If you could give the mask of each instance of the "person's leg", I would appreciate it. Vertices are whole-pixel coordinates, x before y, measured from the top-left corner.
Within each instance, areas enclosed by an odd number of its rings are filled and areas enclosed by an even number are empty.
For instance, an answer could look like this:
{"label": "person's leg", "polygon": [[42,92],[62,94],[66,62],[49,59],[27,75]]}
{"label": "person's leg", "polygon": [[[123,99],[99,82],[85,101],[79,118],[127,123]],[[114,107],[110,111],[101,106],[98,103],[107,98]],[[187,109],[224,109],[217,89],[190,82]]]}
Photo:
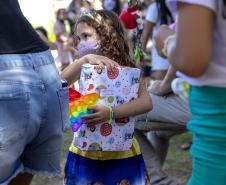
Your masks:
{"label": "person's leg", "polygon": [[10,185],[28,185],[30,184],[33,177],[33,175],[28,173],[21,173],[17,175],[17,177],[12,180],[9,184]]}
{"label": "person's leg", "polygon": [[32,139],[29,143],[24,152],[21,156],[21,160],[24,165],[24,171],[29,173],[48,176],[51,177],[60,175],[61,171],[60,162],[61,152],[63,141],[63,132],[65,128],[65,124],[69,124],[68,97],[68,87],[62,87],[60,77],[52,58],[50,54],[47,52],[45,53],[38,53],[33,55],[34,59],[34,72],[37,77],[39,77],[39,88],[42,93],[38,92],[38,90],[32,92],[32,97],[31,105],[35,110],[36,105],[41,104],[42,106],[41,112],[37,112],[30,115],[30,119],[34,120],[32,125],[30,129],[34,129],[32,128],[35,127],[34,121],[39,119],[41,119],[38,128],[37,134]]}
{"label": "person's leg", "polygon": [[[189,107],[188,102],[185,101],[178,96],[173,94],[171,94],[167,96],[158,96],[150,93],[150,94],[152,101],[153,106],[153,110],[149,112],[146,116],[147,121],[153,121],[165,123],[171,123],[177,125],[177,124],[182,125],[186,125],[187,123],[191,118],[191,113]],[[143,117],[138,116],[138,120],[141,120],[145,118]]]}
{"label": "person's leg", "polygon": [[167,72],[167,70],[160,70],[156,71],[153,71],[151,75],[151,78],[155,80],[163,80]]}
{"label": "person's leg", "polygon": [[[166,97],[157,96],[152,94],[150,94],[152,99],[153,106],[153,110],[146,114],[139,116],[138,115],[136,126],[137,129],[142,131],[143,130],[147,131],[150,130],[151,126],[151,121],[153,121],[165,123],[171,123],[176,127],[182,125],[186,125],[186,123],[190,120],[191,116],[190,109],[189,111],[188,103],[183,100],[179,97],[173,94]],[[147,136],[149,140],[152,144],[152,146],[157,154],[160,157],[162,165],[164,163],[168,150],[169,143],[169,139],[174,135],[182,133],[181,131],[163,131],[159,132],[148,132]],[[141,121],[143,122],[138,122]]]}
{"label": "person's leg", "polygon": [[138,141],[140,145],[142,154],[143,154],[144,159],[146,168],[147,168],[148,174],[150,178],[150,181],[151,185],[176,185],[179,183],[177,183],[166,174],[162,169],[162,167],[161,162],[159,157],[155,151],[151,144],[147,139],[145,135],[141,131],[137,130],[135,130],[135,137]]}
{"label": "person's leg", "polygon": [[[62,88],[60,78],[51,55],[49,51],[37,53],[26,55],[9,55],[0,56],[0,70],[1,68],[0,78],[0,128],[0,184],[8,184],[15,176],[14,182],[22,185],[20,182],[25,179],[28,184],[31,180],[31,175],[28,174],[16,176],[21,172],[36,173],[52,176],[60,173],[60,158],[63,136],[64,124],[68,122],[68,92],[67,88]],[[20,69],[14,68],[14,66],[20,66]],[[4,67],[8,68],[4,71]]]}
{"label": "person's leg", "polygon": [[0,57],[0,71],[1,69],[0,78],[0,128],[0,184],[6,184],[10,182],[10,180],[22,171],[23,171],[23,165],[20,158],[25,148],[28,141],[29,134],[34,133],[30,129],[28,133],[27,129],[29,124],[30,98],[29,94],[30,90],[28,86],[24,82],[24,73],[25,75],[22,65],[20,69],[14,67],[19,63],[20,58],[18,56],[18,61],[11,60],[13,57],[6,55]]}
{"label": "person's leg", "polygon": [[[162,167],[164,163],[167,155],[169,146],[169,142],[170,138],[174,136],[186,132],[184,131],[153,131],[146,134],[148,139],[151,143],[155,151],[159,157],[162,165]],[[175,127],[177,126],[176,124]]]}
{"label": "person's leg", "polygon": [[[191,115],[187,102],[181,100],[178,96],[172,95],[165,97],[156,96],[151,94],[153,106],[153,110],[146,114],[138,116],[136,126],[137,130],[136,130],[135,134],[141,146],[142,152],[144,156],[145,162],[150,170],[149,175],[152,176],[151,179],[152,184],[156,183],[159,185],[163,185],[170,184],[171,180],[162,170],[162,166],[166,157],[168,150],[169,142],[169,138],[173,135],[177,134],[177,132],[164,132],[166,131],[158,132],[153,132],[153,134],[149,141],[142,131],[148,131],[151,126],[149,122],[153,121],[167,123],[171,123],[175,125],[176,128],[178,124],[186,124],[189,119],[190,119]],[[169,183],[164,181],[165,180],[169,179]],[[148,161],[152,161],[149,164]],[[157,164],[154,166],[151,164]],[[149,133],[152,134],[152,132]]]}
{"label": "person's leg", "polygon": [[163,166],[165,160],[168,152],[169,144],[169,138],[163,138],[158,136],[156,132],[149,132],[147,136],[148,139],[151,143],[156,153],[159,157],[161,162],[161,166]]}

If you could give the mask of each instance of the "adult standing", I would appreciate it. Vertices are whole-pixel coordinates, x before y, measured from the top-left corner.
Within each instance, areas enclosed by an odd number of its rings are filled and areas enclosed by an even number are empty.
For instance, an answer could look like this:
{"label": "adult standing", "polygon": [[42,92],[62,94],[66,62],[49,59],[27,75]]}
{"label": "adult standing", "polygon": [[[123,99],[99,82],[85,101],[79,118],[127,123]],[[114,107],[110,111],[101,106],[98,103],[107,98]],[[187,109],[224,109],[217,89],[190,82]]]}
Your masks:
{"label": "adult standing", "polygon": [[66,87],[63,87],[53,59],[48,48],[43,42],[24,16],[19,5],[18,0],[8,0],[6,1],[0,1],[0,21],[1,23],[0,32],[0,123],[0,185],[8,184],[25,185],[29,184],[34,174],[44,174],[50,176],[58,175],[60,172],[60,160],[61,148],[63,141],[63,136],[64,124],[68,122],[68,92]]}
{"label": "adult standing", "polygon": [[226,56],[226,0],[168,0],[169,6],[173,9],[178,11],[178,20],[176,34],[165,26],[160,28],[156,36],[156,42],[159,53],[163,56],[168,56],[170,63],[179,71],[179,75],[191,84],[190,97],[190,103],[192,115],[192,119],[188,125],[188,129],[193,133],[194,137],[191,152],[193,159],[193,172],[190,180],[189,185],[224,185],[226,173],[226,137],[225,133],[226,129],[226,123],[225,119],[226,115],[226,83],[225,79],[226,73],[226,64],[225,60]]}

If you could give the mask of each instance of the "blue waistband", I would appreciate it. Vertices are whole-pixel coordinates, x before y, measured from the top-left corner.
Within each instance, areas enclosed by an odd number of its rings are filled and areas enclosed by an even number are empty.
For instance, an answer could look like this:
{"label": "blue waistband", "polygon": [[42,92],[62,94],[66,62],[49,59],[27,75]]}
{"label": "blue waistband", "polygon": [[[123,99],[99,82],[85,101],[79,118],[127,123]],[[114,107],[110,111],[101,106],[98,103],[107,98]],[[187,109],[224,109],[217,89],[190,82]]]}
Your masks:
{"label": "blue waistband", "polygon": [[15,67],[21,67],[32,66],[36,67],[49,64],[52,63],[54,63],[54,60],[49,49],[45,51],[36,53],[22,54],[6,54],[0,55],[0,68]]}

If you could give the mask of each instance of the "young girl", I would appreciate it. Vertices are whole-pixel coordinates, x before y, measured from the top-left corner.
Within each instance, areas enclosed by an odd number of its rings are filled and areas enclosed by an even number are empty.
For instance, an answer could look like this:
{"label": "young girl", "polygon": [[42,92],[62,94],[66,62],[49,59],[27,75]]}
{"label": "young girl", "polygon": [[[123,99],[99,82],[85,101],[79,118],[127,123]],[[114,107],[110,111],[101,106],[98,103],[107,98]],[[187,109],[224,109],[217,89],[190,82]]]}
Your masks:
{"label": "young girl", "polygon": [[225,185],[226,169],[226,98],[226,79],[225,81],[226,72],[226,0],[169,0],[170,7],[174,10],[178,9],[178,20],[176,34],[175,34],[165,26],[160,28],[156,36],[156,43],[159,53],[168,56],[170,62],[176,70],[180,71],[179,75],[191,85],[190,88],[189,100],[192,113],[192,119],[188,125],[188,129],[193,132],[194,136],[191,152],[193,159],[193,172],[190,180],[189,185]]}
{"label": "young girl", "polygon": [[[144,170],[144,164],[142,156],[140,152],[139,145],[134,138],[131,149],[128,151],[115,151],[111,152],[107,151],[81,151],[75,146],[71,146],[68,156],[65,171],[65,175],[66,185],[91,184],[97,183],[107,185],[129,184],[134,185],[145,185]],[[79,18],[77,24],[77,35],[80,40],[78,47],[79,52],[81,56],[92,53],[94,54],[103,55],[112,59],[117,62],[121,66],[135,67],[129,55],[129,49],[124,37],[124,30],[116,14],[110,11],[104,10],[94,11],[96,10],[90,10]],[[142,81],[139,86],[138,98],[131,102],[113,108],[115,118],[120,118],[137,115],[151,110],[152,106],[150,97]],[[96,113],[85,116],[91,119],[87,123],[97,124],[101,122],[109,120],[109,109],[104,106],[96,106],[94,109]],[[62,78],[66,79],[70,84],[78,80],[79,74],[81,68],[82,62],[75,62],[62,73]]]}

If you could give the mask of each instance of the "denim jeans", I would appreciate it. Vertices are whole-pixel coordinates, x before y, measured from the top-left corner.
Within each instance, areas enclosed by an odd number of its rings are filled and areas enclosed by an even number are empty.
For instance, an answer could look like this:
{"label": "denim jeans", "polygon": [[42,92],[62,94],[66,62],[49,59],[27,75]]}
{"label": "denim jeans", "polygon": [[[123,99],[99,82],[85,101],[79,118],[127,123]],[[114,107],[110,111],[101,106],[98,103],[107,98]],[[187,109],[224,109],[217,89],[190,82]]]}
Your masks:
{"label": "denim jeans", "polygon": [[62,87],[60,77],[51,55],[49,51],[45,51],[39,53],[21,54],[0,55],[0,184],[6,184],[21,171],[25,171],[34,174],[44,174],[49,176],[58,175],[60,172],[60,159],[61,149],[63,142],[63,132],[67,123],[69,123],[68,106],[68,91],[67,87]]}

